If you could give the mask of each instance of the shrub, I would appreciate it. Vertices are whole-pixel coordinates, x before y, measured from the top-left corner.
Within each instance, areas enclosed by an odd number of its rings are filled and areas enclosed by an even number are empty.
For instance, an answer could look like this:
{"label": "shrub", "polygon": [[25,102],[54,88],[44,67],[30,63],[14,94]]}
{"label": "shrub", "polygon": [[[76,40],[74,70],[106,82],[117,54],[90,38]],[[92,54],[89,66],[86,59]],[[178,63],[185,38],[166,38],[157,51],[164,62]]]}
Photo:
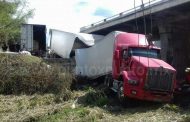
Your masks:
{"label": "shrub", "polygon": [[0,54],[0,93],[3,94],[17,94],[24,93],[28,94],[41,93],[61,93],[66,92],[69,88],[72,81],[72,76],[70,73],[64,72],[60,72],[59,67],[53,67],[55,66],[48,67],[46,63],[44,63],[42,59],[33,56],[14,54]]}
{"label": "shrub", "polygon": [[89,92],[86,94],[85,99],[85,103],[88,105],[94,105],[102,107],[103,106],[108,104],[109,103],[109,99],[108,98],[104,92],[100,90],[101,91],[96,91],[92,89],[89,89]]}

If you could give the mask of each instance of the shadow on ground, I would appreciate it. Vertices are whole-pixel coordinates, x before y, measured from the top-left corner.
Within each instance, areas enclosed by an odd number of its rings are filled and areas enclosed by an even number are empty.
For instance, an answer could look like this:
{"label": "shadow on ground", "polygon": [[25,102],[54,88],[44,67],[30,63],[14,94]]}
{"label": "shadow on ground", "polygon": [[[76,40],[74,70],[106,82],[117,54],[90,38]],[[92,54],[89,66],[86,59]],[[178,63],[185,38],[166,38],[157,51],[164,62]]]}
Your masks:
{"label": "shadow on ground", "polygon": [[[78,104],[79,104],[86,107],[86,106],[93,107],[98,107],[106,111],[110,112],[110,114],[120,115],[121,114],[126,114],[126,112],[130,114],[139,113],[144,113],[148,111],[153,111],[163,107],[164,105],[164,103],[152,102],[132,100],[127,100],[126,103],[128,104],[121,104],[118,99],[115,92],[112,91],[106,88],[102,85],[97,86],[89,85],[84,87],[81,89],[86,91],[86,94],[78,98]],[[128,102],[130,103],[127,103]]]}

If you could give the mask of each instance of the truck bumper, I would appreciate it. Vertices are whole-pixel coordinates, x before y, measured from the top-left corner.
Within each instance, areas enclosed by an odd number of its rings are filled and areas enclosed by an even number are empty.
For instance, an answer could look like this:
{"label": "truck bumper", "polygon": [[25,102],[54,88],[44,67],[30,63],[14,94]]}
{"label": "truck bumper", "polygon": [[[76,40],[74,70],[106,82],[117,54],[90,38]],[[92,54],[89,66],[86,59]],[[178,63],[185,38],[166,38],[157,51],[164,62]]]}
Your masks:
{"label": "truck bumper", "polygon": [[173,95],[172,93],[162,92],[158,92],[145,90],[141,88],[140,90],[140,88],[128,87],[124,87],[124,95],[127,97],[136,99],[149,101],[164,102],[169,102],[173,99]]}

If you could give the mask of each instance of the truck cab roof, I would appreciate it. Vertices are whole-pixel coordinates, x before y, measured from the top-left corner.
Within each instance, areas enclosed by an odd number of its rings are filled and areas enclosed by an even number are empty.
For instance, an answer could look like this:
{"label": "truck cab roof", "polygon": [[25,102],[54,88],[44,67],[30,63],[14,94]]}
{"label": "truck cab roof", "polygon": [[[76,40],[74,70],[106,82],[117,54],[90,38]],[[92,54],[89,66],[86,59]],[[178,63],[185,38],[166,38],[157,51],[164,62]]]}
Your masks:
{"label": "truck cab roof", "polygon": [[131,33],[123,32],[121,32],[116,35],[116,39],[115,43],[116,45],[114,46],[119,47],[127,47],[125,48],[132,47],[137,47],[148,48],[152,48],[160,50],[158,49],[161,49],[153,45],[149,45],[149,43],[145,36],[146,35],[141,34]]}

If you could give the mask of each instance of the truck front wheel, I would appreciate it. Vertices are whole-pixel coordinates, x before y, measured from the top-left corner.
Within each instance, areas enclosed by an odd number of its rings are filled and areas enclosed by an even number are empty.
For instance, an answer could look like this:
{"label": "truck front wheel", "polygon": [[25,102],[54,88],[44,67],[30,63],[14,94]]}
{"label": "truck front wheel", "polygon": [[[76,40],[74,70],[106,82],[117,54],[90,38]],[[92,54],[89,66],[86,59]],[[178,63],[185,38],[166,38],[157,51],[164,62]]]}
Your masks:
{"label": "truck front wheel", "polygon": [[118,86],[118,88],[117,95],[120,103],[124,103],[125,99],[124,92],[123,83],[120,83]]}
{"label": "truck front wheel", "polygon": [[120,103],[123,107],[133,107],[137,105],[135,104],[136,102],[130,98],[128,98],[128,97],[124,95],[124,90],[123,83],[120,83],[118,86],[117,96]]}

